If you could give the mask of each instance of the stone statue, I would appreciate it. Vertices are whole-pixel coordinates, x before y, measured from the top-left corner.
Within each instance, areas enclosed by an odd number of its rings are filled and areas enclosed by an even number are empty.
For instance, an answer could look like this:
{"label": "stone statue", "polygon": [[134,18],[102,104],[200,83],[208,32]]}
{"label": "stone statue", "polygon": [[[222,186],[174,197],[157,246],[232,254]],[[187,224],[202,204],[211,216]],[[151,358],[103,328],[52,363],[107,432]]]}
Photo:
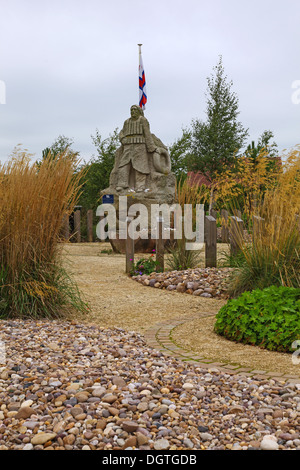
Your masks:
{"label": "stone statue", "polygon": [[115,165],[110,177],[110,188],[104,192],[109,192],[121,195],[129,192],[144,193],[150,193],[149,196],[162,190],[166,193],[168,186],[172,194],[175,189],[175,177],[171,173],[171,162],[169,153],[167,147],[155,135],[150,133],[150,126],[148,121],[144,116],[143,110],[137,105],[132,105],[130,111],[132,116],[125,121],[122,129],[119,135],[121,146],[117,149],[115,159]]}
{"label": "stone statue", "polygon": [[[106,195],[113,196],[113,204],[115,208],[117,217],[117,239],[109,239],[114,251],[125,252],[124,240],[119,239],[119,225],[120,196],[126,196],[127,207],[141,203],[151,215],[152,205],[167,204],[171,206],[175,201],[176,176],[171,172],[171,162],[169,153],[167,148],[158,137],[151,133],[149,122],[144,116],[143,110],[137,105],[132,105],[130,111],[132,116],[125,121],[119,136],[121,146],[116,150],[114,167],[110,176],[109,187],[101,192],[101,196]],[[155,246],[155,240],[150,240],[151,226],[151,218],[148,217],[148,239],[140,239],[135,242],[136,249],[142,252],[151,252]]]}

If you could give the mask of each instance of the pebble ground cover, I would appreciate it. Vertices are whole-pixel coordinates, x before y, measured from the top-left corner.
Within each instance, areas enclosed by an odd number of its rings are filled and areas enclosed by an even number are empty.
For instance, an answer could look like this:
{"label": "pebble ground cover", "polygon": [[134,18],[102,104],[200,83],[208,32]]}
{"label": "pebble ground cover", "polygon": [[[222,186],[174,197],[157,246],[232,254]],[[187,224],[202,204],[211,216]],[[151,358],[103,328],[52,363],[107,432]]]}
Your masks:
{"label": "pebble ground cover", "polygon": [[300,403],[299,384],[272,380],[255,380],[245,376],[236,376],[222,373],[216,370],[201,369],[165,355],[159,351],[147,347],[141,334],[119,328],[104,328],[74,322],[1,320],[0,339],[5,345],[6,360],[0,367],[0,450],[11,449],[37,450],[48,449],[84,450],[153,449],[157,450],[210,449],[300,449]]}

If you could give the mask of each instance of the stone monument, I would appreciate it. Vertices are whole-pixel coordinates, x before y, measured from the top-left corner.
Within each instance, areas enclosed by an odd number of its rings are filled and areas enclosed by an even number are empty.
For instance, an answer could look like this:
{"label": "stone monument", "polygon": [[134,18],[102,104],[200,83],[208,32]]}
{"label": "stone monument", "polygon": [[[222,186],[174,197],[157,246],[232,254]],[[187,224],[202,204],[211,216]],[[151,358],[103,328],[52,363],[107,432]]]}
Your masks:
{"label": "stone monument", "polygon": [[[131,117],[125,121],[122,129],[119,135],[121,146],[116,150],[114,167],[111,173],[109,187],[101,192],[101,196],[108,195],[113,196],[115,209],[118,215],[118,200],[120,196],[127,196],[127,207],[139,203],[145,205],[150,213],[152,204],[165,204],[172,205],[175,201],[175,195],[176,177],[171,171],[171,162],[169,153],[167,148],[158,137],[151,133],[149,122],[144,116],[143,110],[137,105],[133,105],[130,109]],[[146,240],[141,240],[136,247],[146,252],[151,250],[153,244]],[[110,240],[115,251],[124,251],[121,246],[121,242]]]}

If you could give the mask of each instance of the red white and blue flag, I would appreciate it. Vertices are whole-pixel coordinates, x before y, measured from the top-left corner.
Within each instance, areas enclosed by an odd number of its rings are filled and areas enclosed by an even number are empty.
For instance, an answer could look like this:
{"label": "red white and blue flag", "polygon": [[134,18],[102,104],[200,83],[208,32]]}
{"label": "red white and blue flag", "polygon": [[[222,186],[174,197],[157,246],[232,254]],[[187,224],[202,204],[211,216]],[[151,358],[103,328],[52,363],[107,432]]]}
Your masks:
{"label": "red white and blue flag", "polygon": [[142,58],[141,52],[140,50],[139,57],[139,105],[144,111],[147,100],[146,85],[145,75]]}

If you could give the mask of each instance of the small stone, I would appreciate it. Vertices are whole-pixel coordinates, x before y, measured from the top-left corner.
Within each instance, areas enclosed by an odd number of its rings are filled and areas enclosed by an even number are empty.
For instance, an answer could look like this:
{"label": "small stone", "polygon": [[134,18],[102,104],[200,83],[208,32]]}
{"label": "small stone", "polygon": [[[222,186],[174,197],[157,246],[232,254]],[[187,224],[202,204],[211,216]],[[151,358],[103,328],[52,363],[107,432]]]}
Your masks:
{"label": "small stone", "polygon": [[106,390],[104,387],[96,387],[92,392],[92,396],[95,397],[99,397],[99,398],[103,396],[104,394],[105,396]]}
{"label": "small stone", "polygon": [[27,400],[23,402],[21,406],[21,408],[25,407],[29,407],[34,403],[33,400]]}
{"label": "small stone", "polygon": [[123,449],[136,447],[137,443],[137,439],[136,436],[130,436],[125,442],[123,446]]}
{"label": "small stone", "polygon": [[79,403],[83,403],[87,401],[90,395],[88,392],[78,392],[75,396]]}
{"label": "small stone", "polygon": [[64,445],[68,445],[72,446],[74,443],[76,439],[75,435],[71,434],[69,434],[63,438],[63,441]]}
{"label": "small stone", "polygon": [[278,450],[279,446],[277,442],[277,438],[275,436],[271,435],[268,435],[264,436],[262,441],[260,447],[262,450],[270,450],[275,451],[273,450]]}
{"label": "small stone", "polygon": [[235,414],[242,413],[246,410],[245,409],[243,406],[236,405],[232,406],[229,410],[229,414]]}
{"label": "small stone", "polygon": [[205,442],[205,441],[209,441],[213,439],[213,437],[210,433],[204,432],[205,433],[200,433],[200,436],[201,440]]}
{"label": "small stone", "polygon": [[188,391],[192,390],[194,387],[195,386],[191,383],[184,383],[183,385],[183,389],[187,390]]}
{"label": "small stone", "polygon": [[154,442],[154,449],[157,450],[165,450],[169,449],[170,445],[169,441],[166,439],[162,438]]}
{"label": "small stone", "polygon": [[144,445],[148,444],[149,440],[149,438],[140,432],[138,432],[136,433],[137,443],[139,447]]}
{"label": "small stone", "polygon": [[123,430],[129,433],[135,432],[138,429],[139,425],[139,424],[134,421],[132,421],[126,420],[128,421],[123,421],[122,425],[121,425]]}
{"label": "small stone", "polygon": [[124,379],[120,377],[117,376],[112,379],[112,383],[118,387],[120,389],[121,389],[126,386],[126,383]]}
{"label": "small stone", "polygon": [[22,449],[23,450],[32,450],[33,449],[33,445],[30,443],[26,444],[25,445]]}
{"label": "small stone", "polygon": [[42,445],[49,441],[53,440],[56,436],[56,433],[46,433],[42,432],[37,434],[31,439],[31,444],[34,445]]}
{"label": "small stone", "polygon": [[75,418],[79,415],[83,413],[83,409],[80,407],[74,407],[69,410],[69,413]]}
{"label": "small stone", "polygon": [[184,446],[185,446],[191,449],[194,448],[194,444],[193,443],[190,439],[186,438],[183,441]]}
{"label": "small stone", "polygon": [[116,396],[112,394],[107,394],[103,396],[102,399],[103,402],[111,404],[115,402],[118,399],[117,396]]}
{"label": "small stone", "polygon": [[21,407],[15,416],[16,419],[25,419],[29,418],[32,414],[35,414],[35,411],[31,408],[27,406],[23,406],[25,407]]}

